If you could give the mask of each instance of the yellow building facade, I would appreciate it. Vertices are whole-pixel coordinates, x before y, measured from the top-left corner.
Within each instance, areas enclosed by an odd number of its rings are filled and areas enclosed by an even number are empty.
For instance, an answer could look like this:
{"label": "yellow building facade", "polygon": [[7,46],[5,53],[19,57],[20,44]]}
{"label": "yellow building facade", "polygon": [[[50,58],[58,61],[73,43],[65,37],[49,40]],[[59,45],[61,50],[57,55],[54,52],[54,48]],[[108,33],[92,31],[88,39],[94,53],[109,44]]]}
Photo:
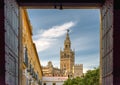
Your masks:
{"label": "yellow building facade", "polygon": [[41,85],[42,75],[43,75],[41,65],[39,60],[39,56],[38,56],[35,44],[33,43],[32,36],[32,27],[28,18],[28,15],[26,10],[25,9],[21,9],[21,15],[22,21],[21,19],[22,29],[22,48],[23,48],[22,52],[22,56],[21,60],[22,64],[21,65],[22,69],[21,82],[22,85]]}

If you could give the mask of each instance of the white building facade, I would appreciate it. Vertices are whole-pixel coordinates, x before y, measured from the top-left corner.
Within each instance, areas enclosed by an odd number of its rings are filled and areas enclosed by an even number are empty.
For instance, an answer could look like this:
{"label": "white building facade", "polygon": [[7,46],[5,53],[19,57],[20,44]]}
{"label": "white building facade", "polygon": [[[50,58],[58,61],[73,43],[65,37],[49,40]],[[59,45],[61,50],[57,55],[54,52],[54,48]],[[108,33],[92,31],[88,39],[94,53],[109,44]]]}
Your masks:
{"label": "white building facade", "polygon": [[69,78],[67,77],[43,77],[42,80],[42,85],[63,85],[64,84],[64,80],[65,81]]}

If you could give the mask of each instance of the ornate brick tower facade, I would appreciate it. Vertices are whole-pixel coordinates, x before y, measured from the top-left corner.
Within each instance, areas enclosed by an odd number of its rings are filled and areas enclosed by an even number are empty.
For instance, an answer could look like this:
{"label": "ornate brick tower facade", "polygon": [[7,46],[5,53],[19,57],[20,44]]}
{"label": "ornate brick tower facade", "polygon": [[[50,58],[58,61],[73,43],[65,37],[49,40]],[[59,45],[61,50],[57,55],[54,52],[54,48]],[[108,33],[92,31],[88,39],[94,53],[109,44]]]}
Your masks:
{"label": "ornate brick tower facade", "polygon": [[65,72],[63,73],[67,76],[72,74],[72,70],[75,60],[74,53],[75,52],[71,50],[71,42],[69,36],[69,30],[67,30],[66,38],[64,42],[64,50],[62,50],[64,51],[60,50],[60,69]]}

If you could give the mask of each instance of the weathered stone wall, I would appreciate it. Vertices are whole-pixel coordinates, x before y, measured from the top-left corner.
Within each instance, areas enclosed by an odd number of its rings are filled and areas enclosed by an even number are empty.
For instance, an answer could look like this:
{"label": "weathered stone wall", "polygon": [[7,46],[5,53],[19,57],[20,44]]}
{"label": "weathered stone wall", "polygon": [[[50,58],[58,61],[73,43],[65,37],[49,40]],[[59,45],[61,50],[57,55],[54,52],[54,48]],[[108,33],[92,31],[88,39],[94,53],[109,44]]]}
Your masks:
{"label": "weathered stone wall", "polygon": [[83,64],[75,64],[73,67],[73,76],[75,77],[79,77],[83,76]]}

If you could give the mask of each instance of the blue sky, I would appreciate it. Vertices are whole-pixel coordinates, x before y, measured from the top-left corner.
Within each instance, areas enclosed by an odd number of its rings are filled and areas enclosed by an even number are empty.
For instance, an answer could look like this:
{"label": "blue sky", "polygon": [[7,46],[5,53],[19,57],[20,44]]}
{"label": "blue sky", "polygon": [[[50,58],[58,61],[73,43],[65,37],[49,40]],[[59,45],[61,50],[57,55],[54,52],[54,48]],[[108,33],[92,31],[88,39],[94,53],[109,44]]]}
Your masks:
{"label": "blue sky", "polygon": [[84,69],[83,67],[84,72],[89,69],[93,69],[95,67],[99,66],[99,47],[100,23],[100,10],[98,9],[66,9],[62,10],[56,9],[30,9],[26,10],[28,11],[29,18],[33,28],[33,40],[35,43],[37,47],[38,54],[40,59],[41,65],[46,66],[48,61],[52,61],[54,66],[57,67],[59,67],[60,59],[60,49],[63,49],[64,45],[64,41],[66,36],[67,29],[71,30],[70,31],[70,37],[72,45],[71,45],[73,50],[75,50],[75,63],[78,64],[83,64]]}

